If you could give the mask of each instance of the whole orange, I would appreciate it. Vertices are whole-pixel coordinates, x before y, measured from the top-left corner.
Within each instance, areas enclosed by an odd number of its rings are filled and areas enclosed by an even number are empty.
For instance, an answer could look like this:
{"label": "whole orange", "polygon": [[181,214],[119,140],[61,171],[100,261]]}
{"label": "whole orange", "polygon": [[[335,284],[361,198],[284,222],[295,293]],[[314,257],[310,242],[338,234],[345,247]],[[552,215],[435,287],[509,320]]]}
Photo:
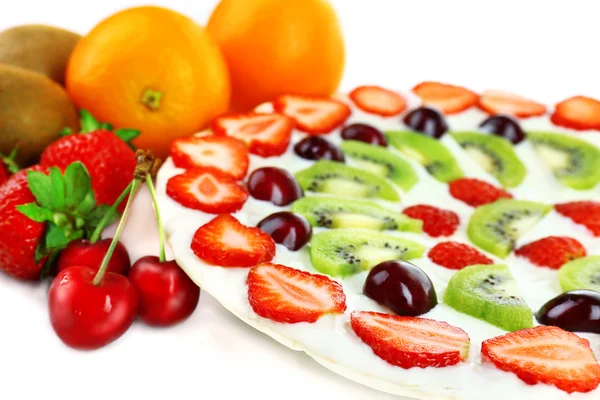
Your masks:
{"label": "whole orange", "polygon": [[215,117],[228,109],[230,97],[230,83],[226,63],[218,47],[204,29],[186,16],[160,7],[138,7],[122,11],[102,21],[78,43],[69,61],[66,74],[66,88],[76,106],[90,111],[98,120],[110,122],[117,128],[137,128],[143,132],[134,142],[137,147],[151,149],[161,158],[167,155],[170,141],[177,137],[194,133],[202,129]]}
{"label": "whole orange", "polygon": [[325,0],[222,0],[215,9],[206,28],[219,45],[227,61],[232,81],[233,108],[246,109],[285,93],[320,95],[329,95],[337,89],[343,75],[345,56],[343,37],[337,17],[331,5]]}

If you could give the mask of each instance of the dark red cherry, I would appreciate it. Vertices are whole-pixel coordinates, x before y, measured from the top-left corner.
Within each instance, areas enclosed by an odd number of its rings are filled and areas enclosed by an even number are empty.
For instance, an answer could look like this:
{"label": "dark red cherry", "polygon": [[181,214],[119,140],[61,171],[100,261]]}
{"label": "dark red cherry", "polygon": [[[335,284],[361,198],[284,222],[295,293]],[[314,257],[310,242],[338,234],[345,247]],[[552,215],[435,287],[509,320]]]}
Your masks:
{"label": "dark red cherry", "polygon": [[502,115],[495,115],[484,120],[479,126],[480,130],[503,137],[514,144],[518,144],[525,139],[525,134],[517,121],[513,117]]}
{"label": "dark red cherry", "polygon": [[363,294],[380,304],[388,307],[397,314],[403,316],[416,316],[424,314],[437,305],[437,295],[430,279],[425,272],[416,266],[406,261],[386,261],[375,266],[369,273],[363,288]]}
{"label": "dark red cherry", "polygon": [[360,123],[356,123],[347,126],[342,129],[341,133],[341,137],[345,140],[353,140],[365,142],[369,144],[387,147],[387,141],[384,135],[379,130],[372,126],[366,124]]}
{"label": "dark red cherry", "polygon": [[287,171],[283,169],[275,167],[265,167],[255,170],[250,176],[248,182],[249,193],[255,198],[260,200],[269,201],[278,206],[284,206],[289,204],[303,196],[303,191],[301,187],[294,177]]}
{"label": "dark red cherry", "polygon": [[344,162],[344,156],[342,151],[335,145],[329,141],[319,136],[310,136],[297,143],[294,147],[294,151],[299,157],[310,160],[321,160],[321,159]]}
{"label": "dark red cherry", "polygon": [[[57,273],[62,271],[71,266],[88,266],[92,268],[97,272],[112,242],[112,238],[107,238],[92,244],[87,240],[82,239],[73,241],[61,252],[57,262]],[[107,271],[121,274],[127,276],[131,264],[129,255],[125,247],[122,243],[118,242],[117,243],[108,265]]]}
{"label": "dark red cherry", "polygon": [[565,330],[575,332],[585,332],[600,333],[600,293],[595,291],[587,290],[576,290],[560,294],[543,305],[536,315],[537,320],[544,325],[550,325],[557,326]]}
{"label": "dark red cherry", "polygon": [[290,250],[295,251],[300,249],[311,239],[312,233],[312,228],[308,221],[302,216],[289,212],[277,212],[266,217],[258,223],[258,227],[271,236],[276,243],[282,244]]}
{"label": "dark red cherry", "polygon": [[424,107],[419,107],[411,111],[403,118],[403,122],[413,130],[434,138],[440,138],[449,129],[444,116],[438,111],[432,108],[423,106]]}

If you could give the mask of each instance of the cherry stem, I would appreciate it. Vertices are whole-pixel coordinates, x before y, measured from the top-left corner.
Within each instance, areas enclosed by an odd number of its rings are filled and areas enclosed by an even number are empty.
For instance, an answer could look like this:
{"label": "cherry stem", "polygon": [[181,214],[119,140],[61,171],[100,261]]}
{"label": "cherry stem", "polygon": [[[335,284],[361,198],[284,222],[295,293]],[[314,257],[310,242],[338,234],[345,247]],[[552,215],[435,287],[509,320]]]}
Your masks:
{"label": "cherry stem", "polygon": [[162,263],[166,261],[165,246],[165,239],[164,230],[155,190],[152,180],[151,176],[147,174],[146,181],[147,185],[152,199],[155,211],[157,222],[159,237],[159,250],[160,248],[159,257],[159,261]]}
{"label": "cherry stem", "polygon": [[133,181],[129,183],[129,184],[113,204],[106,212],[95,229],[90,238],[90,243],[93,244],[97,242],[100,239],[102,232],[113,213],[116,213],[116,210],[125,198],[131,191]]}

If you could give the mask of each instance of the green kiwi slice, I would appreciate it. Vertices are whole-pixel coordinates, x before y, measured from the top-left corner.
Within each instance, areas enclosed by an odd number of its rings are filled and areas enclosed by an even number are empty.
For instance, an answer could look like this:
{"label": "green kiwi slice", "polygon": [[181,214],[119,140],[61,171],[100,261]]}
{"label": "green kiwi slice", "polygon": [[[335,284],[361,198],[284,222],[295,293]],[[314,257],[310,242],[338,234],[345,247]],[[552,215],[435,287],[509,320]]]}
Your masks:
{"label": "green kiwi slice", "polygon": [[310,256],[312,264],[317,271],[333,276],[346,277],[367,270],[384,261],[395,260],[408,260],[421,257],[426,248],[419,243],[385,233],[354,229],[340,229],[336,230],[328,230],[314,235],[310,243]]}
{"label": "green kiwi slice", "polygon": [[568,291],[580,289],[586,289],[600,292],[600,256],[596,255],[597,256],[588,256],[571,261],[563,265],[559,270],[558,274],[561,287],[564,291]]}
{"label": "green kiwi slice", "polygon": [[534,226],[545,214],[551,210],[552,206],[529,201],[503,199],[476,208],[470,219],[467,230],[468,237],[474,244],[485,250],[502,258],[506,257],[513,249],[517,240]]}
{"label": "green kiwi slice", "polygon": [[510,141],[502,137],[498,136],[473,132],[456,132],[451,135],[465,151],[480,167],[493,176],[506,188],[510,188],[518,186],[523,180],[526,175],[526,169],[524,165],[517,156]]}
{"label": "green kiwi slice", "polygon": [[299,172],[295,176],[299,183],[304,190],[310,192],[333,194],[341,196],[345,196],[363,198],[369,198],[374,197],[390,201],[399,201],[400,198],[397,191],[394,187],[386,178],[340,163],[327,160],[321,160],[312,166]]}
{"label": "green kiwi slice", "polygon": [[585,141],[563,134],[536,132],[530,132],[526,135],[533,145],[541,159],[549,166],[557,180],[565,186],[578,190],[585,190],[593,188],[600,183],[600,149]]}
{"label": "green kiwi slice", "polygon": [[386,136],[390,145],[401,151],[404,155],[418,162],[425,167],[429,174],[439,181],[446,183],[450,182],[462,177],[463,173],[456,161],[448,149],[438,141],[430,137],[418,133],[403,131],[397,131],[393,132],[386,132]]}
{"label": "green kiwi slice", "polygon": [[304,216],[313,227],[319,227],[335,229],[344,228],[357,228],[380,231],[385,230],[395,230],[421,233],[422,229],[422,221],[410,218],[402,214],[369,201],[323,196],[307,196],[296,201],[292,204],[291,211]]}
{"label": "green kiwi slice", "polygon": [[345,155],[351,159],[357,165],[359,169],[370,172],[389,179],[403,189],[405,192],[410,190],[418,181],[418,177],[409,163],[400,157],[392,153],[383,147],[369,144],[363,142],[348,140],[341,143],[341,148]]}
{"label": "green kiwi slice", "polygon": [[533,315],[520,293],[516,282],[505,265],[474,265],[462,269],[452,276],[444,294],[444,302],[451,307],[460,312],[485,321],[507,331],[514,331],[533,327]]}

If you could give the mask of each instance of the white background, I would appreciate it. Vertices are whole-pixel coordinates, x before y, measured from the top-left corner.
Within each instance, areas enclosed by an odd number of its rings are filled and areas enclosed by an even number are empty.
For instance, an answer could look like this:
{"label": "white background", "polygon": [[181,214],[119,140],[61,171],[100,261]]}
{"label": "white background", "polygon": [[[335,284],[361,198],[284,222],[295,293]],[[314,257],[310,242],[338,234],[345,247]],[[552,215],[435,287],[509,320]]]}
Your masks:
{"label": "white background", "polygon": [[[15,400],[35,398],[86,399],[232,399],[236,398],[285,399],[396,399],[346,380],[324,369],[302,354],[286,349],[228,314],[213,298],[203,292],[198,310],[187,322],[169,329],[150,329],[137,322],[120,340],[100,351],[85,353],[69,350],[56,338],[48,322],[46,303],[46,286],[23,284],[0,274],[0,400]],[[468,86],[476,90],[503,88],[550,103],[575,94],[600,97],[600,7],[595,0],[535,1],[471,1],[334,0],[345,32],[347,51],[347,66],[342,88],[347,90],[358,84],[373,83],[396,88],[408,88],[423,80],[439,80]],[[0,29],[24,23],[48,23],[84,33],[101,19],[122,8],[146,3],[132,0],[69,1],[65,0],[0,0]],[[155,249],[152,225],[144,214],[150,213],[144,192],[139,200],[125,238],[134,259]],[[165,0],[153,2],[183,12],[204,25],[217,0]]]}

